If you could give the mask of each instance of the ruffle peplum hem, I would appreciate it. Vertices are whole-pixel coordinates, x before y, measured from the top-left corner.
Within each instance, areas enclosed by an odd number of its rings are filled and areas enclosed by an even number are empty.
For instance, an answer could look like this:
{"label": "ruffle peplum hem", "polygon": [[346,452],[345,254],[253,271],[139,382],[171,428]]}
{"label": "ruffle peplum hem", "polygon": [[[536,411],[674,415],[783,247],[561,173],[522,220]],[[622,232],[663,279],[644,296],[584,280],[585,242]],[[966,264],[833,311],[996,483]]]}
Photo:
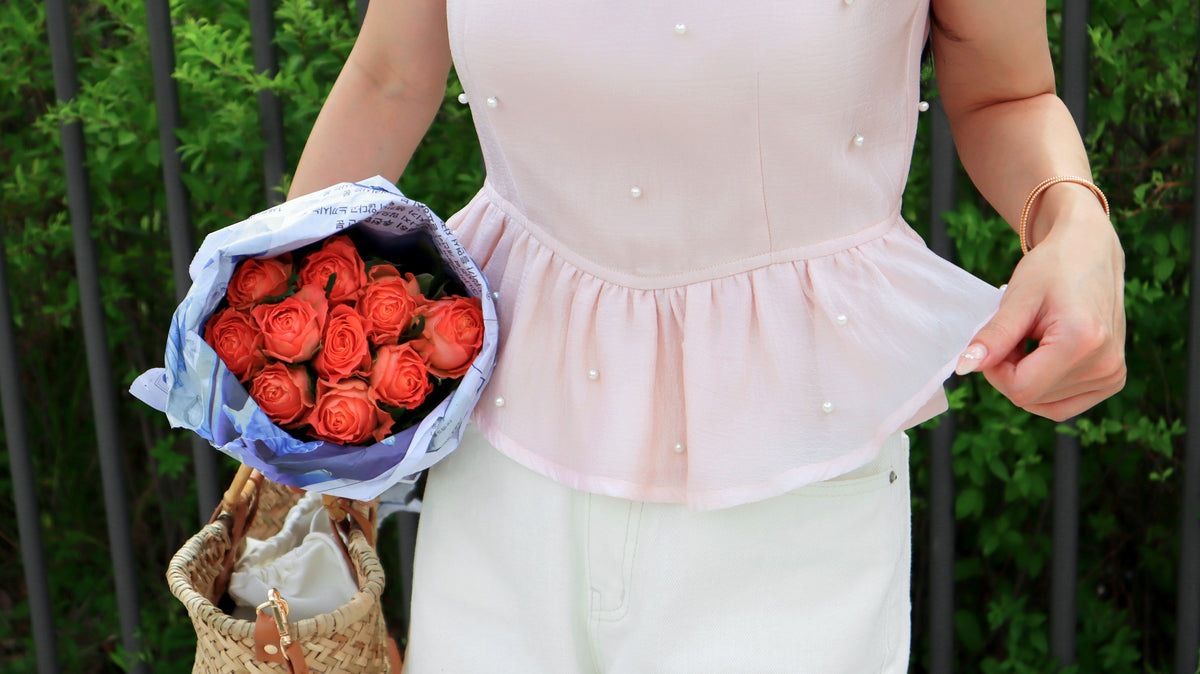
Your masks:
{"label": "ruffle peplum hem", "polygon": [[695,510],[726,508],[767,498],[862,467],[877,456],[884,439],[943,410],[942,385],[975,332],[994,315],[1002,292],[937,256],[897,215],[853,235],[805,249],[782,251],[700,272],[711,276],[662,287],[593,268],[586,260],[560,246],[486,183],[475,199],[447,222],[497,290],[501,346],[494,374],[473,418],[490,442],[510,458],[565,485],[585,491],[638,500],[683,503]]}

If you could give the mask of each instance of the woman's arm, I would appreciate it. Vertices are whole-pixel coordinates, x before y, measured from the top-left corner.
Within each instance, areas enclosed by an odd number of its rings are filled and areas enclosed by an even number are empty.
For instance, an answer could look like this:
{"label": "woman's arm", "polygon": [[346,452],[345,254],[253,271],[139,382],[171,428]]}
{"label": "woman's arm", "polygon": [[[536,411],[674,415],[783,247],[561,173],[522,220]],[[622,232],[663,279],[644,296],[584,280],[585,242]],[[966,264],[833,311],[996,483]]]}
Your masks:
{"label": "woman's arm", "polygon": [[[1056,420],[1070,418],[1120,390],[1125,381],[1123,283],[1124,259],[1117,237],[1096,196],[1082,186],[1062,182],[1044,191],[1031,215],[1029,240],[1034,249],[1017,265],[996,317],[980,331],[960,362],[959,373],[981,370],[989,381],[1018,406]],[[1027,195],[1042,180],[1063,174],[1091,178],[1090,168],[1072,117],[1055,93],[1042,0],[983,2],[976,0],[931,0],[935,21],[932,39],[938,85],[962,162],[981,193],[1015,229]],[[1026,355],[1025,339],[1038,339],[1038,348]]]}
{"label": "woman's arm", "polygon": [[441,105],[451,61],[448,43],[445,0],[372,0],[357,41],[322,108],[306,144],[289,192],[289,198],[312,192],[339,182],[365,179],[376,174],[397,181]]}

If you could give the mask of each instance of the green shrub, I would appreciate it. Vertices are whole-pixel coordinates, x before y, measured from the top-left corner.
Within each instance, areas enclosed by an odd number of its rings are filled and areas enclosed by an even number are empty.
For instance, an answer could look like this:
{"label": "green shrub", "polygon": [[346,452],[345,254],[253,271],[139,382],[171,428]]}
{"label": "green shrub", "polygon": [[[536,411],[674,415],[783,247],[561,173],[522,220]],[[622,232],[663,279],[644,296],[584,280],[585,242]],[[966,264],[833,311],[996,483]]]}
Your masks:
{"label": "green shrub", "polygon": [[[1028,417],[974,377],[961,381],[952,396],[958,431],[954,446],[957,488],[956,641],[958,671],[1051,672],[1047,630],[1051,535],[1047,496],[1052,485],[1055,432],[1075,432],[1082,442],[1078,672],[1166,671],[1173,648],[1186,331],[1195,102],[1197,0],[1112,0],[1093,7],[1089,147],[1098,181],[1110,195],[1128,253],[1129,383],[1125,391],[1083,417],[1075,430]],[[97,672],[138,656],[158,671],[187,671],[194,642],[185,613],[168,593],[161,576],[170,556],[197,527],[189,440],[128,397],[121,408],[122,441],[140,569],[144,652],[121,653],[92,423],[58,132],[60,122],[80,123],[86,142],[95,235],[110,349],[119,384],[161,361],[167,323],[174,306],[158,139],[143,4],[134,0],[89,0],[71,5],[80,94],[67,106],[55,106],[42,3],[0,3],[0,88],[17,94],[0,111],[0,145],[3,234],[43,525],[63,670]],[[199,236],[266,207],[256,93],[269,88],[283,100],[287,164],[294,166],[317,111],[353,41],[357,9],[350,0],[280,0],[275,4],[279,74],[270,79],[253,71],[246,1],[176,0],[172,6],[182,124],[179,133],[192,222]],[[454,101],[461,89],[452,76],[442,111],[400,186],[446,216],[464,204],[482,181],[482,164],[467,108]],[[1016,238],[962,180],[959,207],[946,215],[964,266],[995,284],[1003,283],[1019,255]],[[0,667],[21,673],[35,669],[18,554],[0,556]],[[919,227],[928,220],[927,118],[925,114],[903,213]],[[913,449],[916,532],[925,531],[928,450],[922,435]],[[17,537],[11,500],[0,500],[0,539],[11,553]],[[926,668],[924,614],[915,620],[914,672]],[[917,536],[914,569],[919,590],[925,569],[924,538]],[[0,471],[0,493],[12,491],[8,474]]]}

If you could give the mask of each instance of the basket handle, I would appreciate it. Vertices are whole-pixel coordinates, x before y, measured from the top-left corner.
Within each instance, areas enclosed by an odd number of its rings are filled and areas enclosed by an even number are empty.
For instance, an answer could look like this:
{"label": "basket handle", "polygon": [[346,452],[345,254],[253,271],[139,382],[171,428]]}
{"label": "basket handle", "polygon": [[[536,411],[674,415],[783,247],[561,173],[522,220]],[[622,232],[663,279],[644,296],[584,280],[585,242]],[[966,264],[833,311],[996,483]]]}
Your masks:
{"label": "basket handle", "polygon": [[252,475],[256,471],[246,464],[241,464],[231,484],[222,497],[222,506],[228,509],[232,509],[233,505],[236,504],[240,497],[244,496],[243,492]]}
{"label": "basket handle", "polygon": [[263,479],[262,473],[242,463],[209,522],[215,522],[222,517],[229,517],[231,521],[229,528],[231,543],[222,562],[221,570],[214,582],[213,591],[216,597],[222,596],[227,589],[230,576],[240,554],[242,541],[256,514],[258,503],[258,490]]}

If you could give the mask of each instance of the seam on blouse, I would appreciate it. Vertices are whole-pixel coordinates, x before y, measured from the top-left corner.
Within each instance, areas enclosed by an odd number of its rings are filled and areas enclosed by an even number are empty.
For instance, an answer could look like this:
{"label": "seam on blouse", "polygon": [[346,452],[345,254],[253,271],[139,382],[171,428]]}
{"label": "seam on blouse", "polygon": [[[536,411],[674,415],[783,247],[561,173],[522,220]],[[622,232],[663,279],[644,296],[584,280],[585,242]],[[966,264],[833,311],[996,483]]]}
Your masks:
{"label": "seam on blouse", "polygon": [[[469,110],[475,129],[485,167],[485,185],[489,171],[489,155],[495,159],[503,170],[502,174],[515,191],[517,190],[515,178],[505,152],[499,140],[491,119],[486,110],[478,114],[472,102],[474,98],[476,81],[472,72],[467,63],[471,61],[467,54],[473,42],[470,38],[470,21],[471,15],[467,7],[455,0],[447,0],[446,6],[448,30],[452,29],[450,12],[452,7],[460,19],[461,30],[457,41],[461,46],[461,59],[455,57],[454,48],[455,40],[451,38],[452,63],[469,101]],[[467,92],[467,85],[472,86],[472,92]],[[489,133],[482,132],[485,127]]]}
{"label": "seam on blouse", "polygon": [[762,103],[761,98],[761,72],[756,72],[755,89],[756,135],[756,141],[760,174],[760,184],[762,192],[762,204],[768,239],[768,250],[774,251],[773,234],[773,229],[769,212],[770,208],[768,202],[765,172],[765,162],[763,154],[761,116]]}
{"label": "seam on blouse", "polygon": [[761,253],[692,269],[686,272],[646,276],[634,275],[616,270],[605,269],[565,246],[535,223],[496,190],[492,183],[485,180],[484,187],[492,206],[504,212],[506,223],[520,227],[527,236],[579,271],[612,285],[629,289],[651,291],[662,291],[691,286],[740,275],[777,264],[798,263],[839,254],[873,242],[906,225],[899,214],[900,204],[896,203],[887,217],[851,234],[817,244]]}

